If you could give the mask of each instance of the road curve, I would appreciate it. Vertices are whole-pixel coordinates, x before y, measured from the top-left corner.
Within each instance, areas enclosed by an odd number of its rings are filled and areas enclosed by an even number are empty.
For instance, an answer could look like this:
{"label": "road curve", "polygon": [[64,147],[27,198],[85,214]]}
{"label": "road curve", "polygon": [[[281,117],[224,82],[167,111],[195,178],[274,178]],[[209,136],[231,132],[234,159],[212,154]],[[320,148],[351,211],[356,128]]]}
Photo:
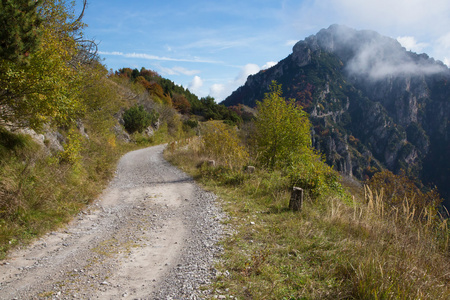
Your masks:
{"label": "road curve", "polygon": [[223,215],[215,203],[215,196],[199,188],[190,177],[164,160],[162,153],[164,146],[157,146],[131,152],[123,156],[119,162],[116,175],[102,195],[63,229],[48,234],[25,249],[17,250],[6,260],[0,262],[0,299],[195,299],[206,291],[200,291],[199,287],[209,282],[214,274],[213,262],[215,257],[221,250],[217,243],[222,233],[221,222]]}

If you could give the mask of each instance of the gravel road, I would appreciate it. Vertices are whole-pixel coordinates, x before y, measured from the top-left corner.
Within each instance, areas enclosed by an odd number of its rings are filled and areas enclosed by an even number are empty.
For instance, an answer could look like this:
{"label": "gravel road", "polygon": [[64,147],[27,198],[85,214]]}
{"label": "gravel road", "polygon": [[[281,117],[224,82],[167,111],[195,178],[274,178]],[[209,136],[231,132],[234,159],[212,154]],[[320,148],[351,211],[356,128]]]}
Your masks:
{"label": "gravel road", "polygon": [[102,195],[63,229],[48,234],[25,249],[14,251],[8,259],[0,262],[0,299],[196,299],[211,292],[200,288],[211,280],[215,272],[213,266],[215,258],[221,250],[217,243],[222,234],[221,220],[225,217],[215,202],[215,196],[199,188],[190,177],[164,160],[162,155],[163,145],[126,153],[119,162],[116,176]]}

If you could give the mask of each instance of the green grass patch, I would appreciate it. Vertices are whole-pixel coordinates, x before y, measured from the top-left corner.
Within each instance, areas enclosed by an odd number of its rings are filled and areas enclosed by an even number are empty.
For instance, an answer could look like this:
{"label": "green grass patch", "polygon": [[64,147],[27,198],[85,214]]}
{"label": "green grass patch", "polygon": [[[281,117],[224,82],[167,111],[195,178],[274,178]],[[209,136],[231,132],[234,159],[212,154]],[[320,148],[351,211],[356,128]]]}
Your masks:
{"label": "green grass patch", "polygon": [[259,168],[252,175],[239,169],[231,169],[223,166],[209,167],[201,162],[209,159],[183,145],[167,150],[166,156],[169,160],[191,174],[206,188],[216,193],[222,200],[222,205],[231,218],[227,222],[233,233],[223,240],[224,252],[217,266],[219,273],[211,288],[218,294],[229,295],[239,299],[450,299],[450,263],[447,244],[449,233],[446,221],[439,221],[434,225],[428,225],[412,220],[402,213],[394,214],[380,208],[381,199],[364,197],[364,190],[353,183],[341,182],[353,192],[354,198],[341,191],[324,193],[318,197],[306,197],[302,211],[296,214],[288,209],[291,187],[291,180],[280,171],[267,171]]}

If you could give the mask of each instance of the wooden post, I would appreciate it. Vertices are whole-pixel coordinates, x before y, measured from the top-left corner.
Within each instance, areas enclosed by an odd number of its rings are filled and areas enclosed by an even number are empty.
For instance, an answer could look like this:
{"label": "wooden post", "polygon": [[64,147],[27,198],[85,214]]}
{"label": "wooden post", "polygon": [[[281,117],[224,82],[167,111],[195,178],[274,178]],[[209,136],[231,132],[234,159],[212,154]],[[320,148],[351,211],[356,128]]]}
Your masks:
{"label": "wooden post", "polygon": [[303,202],[303,189],[298,187],[293,187],[293,189],[290,200],[289,205],[289,209],[293,210],[294,211],[301,211]]}
{"label": "wooden post", "polygon": [[246,172],[250,174],[254,173],[255,171],[255,167],[253,166],[247,166],[245,169]]}

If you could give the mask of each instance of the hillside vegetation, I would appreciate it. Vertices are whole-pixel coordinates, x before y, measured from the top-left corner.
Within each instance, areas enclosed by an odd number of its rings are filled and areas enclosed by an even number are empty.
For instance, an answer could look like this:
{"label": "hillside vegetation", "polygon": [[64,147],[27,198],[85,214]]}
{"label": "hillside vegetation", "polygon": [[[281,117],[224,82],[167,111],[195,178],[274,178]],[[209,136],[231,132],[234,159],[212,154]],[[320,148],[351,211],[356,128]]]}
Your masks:
{"label": "hillside vegetation", "polygon": [[[262,103],[257,103],[258,115],[253,126],[238,129],[216,121],[202,124],[200,128],[202,138],[192,138],[169,144],[166,153],[168,159],[190,173],[207,188],[211,189],[223,199],[223,206],[230,217],[227,221],[230,233],[223,242],[224,254],[217,265],[218,275],[213,285],[214,291],[226,298],[249,299],[446,299],[450,298],[449,229],[446,219],[437,210],[442,199],[435,193],[423,194],[408,177],[387,172],[379,173],[363,186],[353,180],[343,178],[330,168],[312,148],[309,131],[310,123],[304,112],[291,101],[286,102],[281,95],[281,87],[274,82]],[[290,211],[288,207],[293,185],[303,188],[306,194],[301,212]]]}
{"label": "hillside vegetation", "polygon": [[[217,105],[212,97],[201,99],[148,69],[134,70],[126,68],[109,73],[96,56],[96,44],[83,36],[82,12],[74,12],[74,5],[61,1],[10,1],[0,6],[0,20],[12,26],[0,29],[1,42],[0,61],[0,258],[4,258],[10,249],[28,242],[68,222],[87,204],[97,197],[113,174],[117,160],[124,153],[133,149],[166,142],[195,134],[195,129],[201,119],[219,119],[231,124],[240,123],[242,118],[224,106]],[[14,25],[9,21],[13,18],[17,20]]]}

